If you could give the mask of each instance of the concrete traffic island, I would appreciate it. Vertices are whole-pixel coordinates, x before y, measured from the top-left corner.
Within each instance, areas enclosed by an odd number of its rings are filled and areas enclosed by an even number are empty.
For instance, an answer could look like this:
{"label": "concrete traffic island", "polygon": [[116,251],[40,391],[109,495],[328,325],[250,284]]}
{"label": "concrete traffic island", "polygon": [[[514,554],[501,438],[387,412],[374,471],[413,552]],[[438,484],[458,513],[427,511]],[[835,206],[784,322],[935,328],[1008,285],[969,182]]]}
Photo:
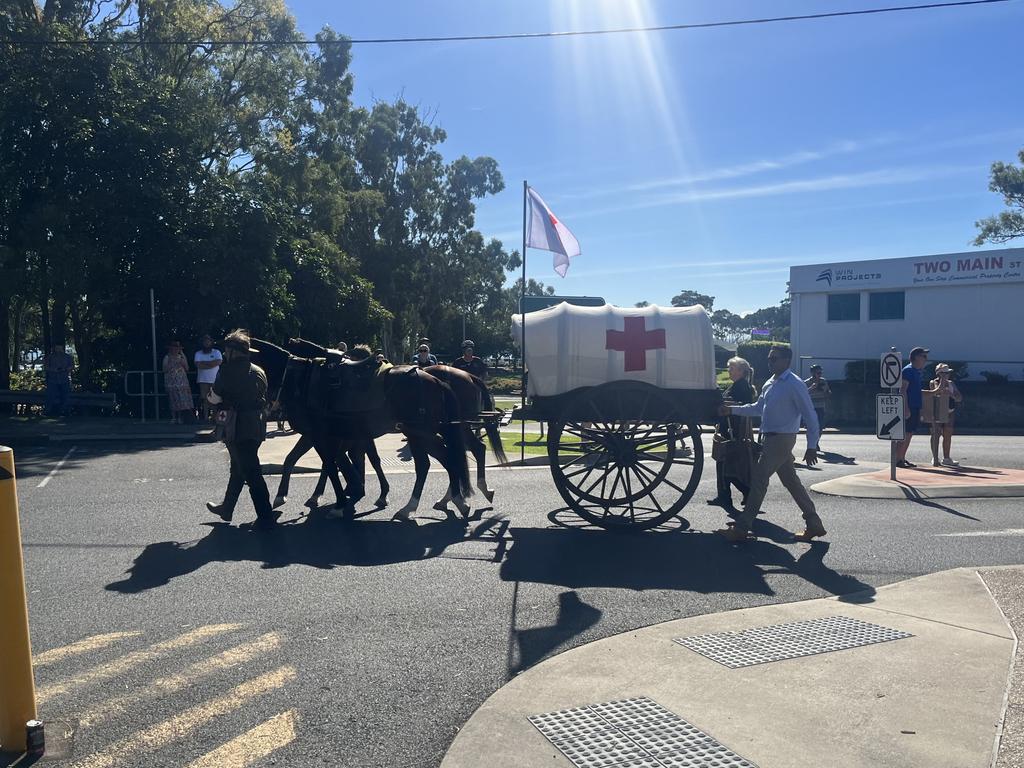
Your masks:
{"label": "concrete traffic island", "polygon": [[1002,498],[1024,496],[1024,470],[989,467],[920,467],[896,470],[896,481],[891,480],[889,469],[865,473],[848,475],[812,485],[811,490],[821,494],[854,498],[885,499],[994,498]]}
{"label": "concrete traffic island", "polygon": [[[518,768],[590,765],[671,766],[681,765],[832,766],[909,766],[990,768],[1000,740],[1016,639],[980,574],[972,569],[957,569],[850,596],[754,608],[672,621],[598,641],[550,658],[508,682],[478,709],[453,741],[441,768]],[[731,668],[674,641],[678,638],[747,631],[746,638],[775,625],[803,622],[829,625],[831,621],[869,624],[897,638],[761,664],[750,660],[751,645],[742,639],[732,645],[745,667]],[[615,725],[616,703],[628,699],[660,708],[650,719],[658,723]],[[545,736],[528,717],[553,712],[570,719],[576,734]],[[692,749],[708,751],[708,757],[685,756],[667,734],[674,730]],[[772,630],[786,642],[804,642],[807,634],[786,626]],[[1019,602],[1023,568],[1010,575]],[[726,749],[740,757],[718,763]],[[1021,742],[1020,735],[1006,734],[1003,743]],[[666,716],[685,720],[665,729]],[[565,754],[580,755],[574,763]],[[727,646],[736,635],[725,635]]]}

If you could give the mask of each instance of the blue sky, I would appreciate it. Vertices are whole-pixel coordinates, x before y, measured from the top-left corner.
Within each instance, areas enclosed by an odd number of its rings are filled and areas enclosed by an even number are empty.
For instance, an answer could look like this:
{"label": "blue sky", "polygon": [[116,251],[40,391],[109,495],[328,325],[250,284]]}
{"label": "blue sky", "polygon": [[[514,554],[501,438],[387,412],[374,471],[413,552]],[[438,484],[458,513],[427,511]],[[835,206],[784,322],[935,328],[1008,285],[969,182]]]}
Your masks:
{"label": "blue sky", "polygon": [[[550,254],[530,250],[527,273],[568,295],[599,295],[620,306],[643,300],[665,304],[682,288],[716,295],[715,306],[743,313],[782,299],[789,265],[969,250],[976,220],[1002,209],[1002,200],[987,189],[990,162],[1014,160],[1024,141],[1019,50],[1024,1],[1003,4],[747,27],[563,39],[359,46],[353,51],[357,103],[403,98],[431,112],[448,134],[445,155],[490,155],[498,161],[506,181],[506,191],[478,205],[478,228],[516,250],[521,246],[522,180],[527,179],[578,238],[583,249],[564,280],[553,273]],[[301,28],[311,34],[325,24],[353,38],[551,31],[671,24],[878,7],[886,0],[550,0],[388,0],[336,3],[325,0],[289,0]]]}

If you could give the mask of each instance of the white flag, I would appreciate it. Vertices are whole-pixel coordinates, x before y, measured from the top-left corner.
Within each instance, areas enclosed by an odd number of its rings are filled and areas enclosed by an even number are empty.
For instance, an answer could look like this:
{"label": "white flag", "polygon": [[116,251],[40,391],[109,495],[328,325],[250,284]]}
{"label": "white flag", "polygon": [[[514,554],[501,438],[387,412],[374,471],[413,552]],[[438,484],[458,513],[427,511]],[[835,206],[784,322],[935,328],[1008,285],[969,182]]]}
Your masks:
{"label": "white flag", "polygon": [[565,225],[557,218],[536,191],[528,186],[528,217],[527,246],[553,252],[555,255],[553,261],[554,270],[561,276],[565,277],[572,257],[580,255],[580,249],[578,241]]}

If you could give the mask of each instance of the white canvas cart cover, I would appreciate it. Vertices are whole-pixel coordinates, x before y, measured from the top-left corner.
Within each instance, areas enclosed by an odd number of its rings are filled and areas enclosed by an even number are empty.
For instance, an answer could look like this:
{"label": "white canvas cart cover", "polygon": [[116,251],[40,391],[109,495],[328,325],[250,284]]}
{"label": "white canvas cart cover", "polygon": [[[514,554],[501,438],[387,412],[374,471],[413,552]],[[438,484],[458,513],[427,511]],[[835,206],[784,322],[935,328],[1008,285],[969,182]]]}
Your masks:
{"label": "white canvas cart cover", "polygon": [[[612,306],[584,307],[564,303],[526,314],[526,357],[528,372],[528,394],[535,397],[560,395],[576,389],[619,380],[641,381],[666,389],[707,390],[716,389],[712,330],[708,313],[700,306],[681,308],[624,308]],[[512,333],[515,344],[520,345],[522,315],[515,314],[512,321]]]}

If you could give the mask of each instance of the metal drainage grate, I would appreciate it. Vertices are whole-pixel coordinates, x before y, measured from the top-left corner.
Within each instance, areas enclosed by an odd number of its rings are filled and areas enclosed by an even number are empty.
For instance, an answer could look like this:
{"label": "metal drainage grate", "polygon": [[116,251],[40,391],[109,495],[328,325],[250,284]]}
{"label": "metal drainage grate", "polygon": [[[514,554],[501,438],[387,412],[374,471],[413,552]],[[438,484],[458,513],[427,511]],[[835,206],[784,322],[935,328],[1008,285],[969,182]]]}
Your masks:
{"label": "metal drainage grate", "polygon": [[678,638],[674,641],[720,664],[734,669],[765,663],[863,646],[911,637],[911,634],[841,616],[834,616],[738,631]]}
{"label": "metal drainage grate", "polygon": [[756,768],[754,764],[737,755],[708,735],[647,697],[639,697],[530,716],[529,721],[578,768],[706,768]]}

